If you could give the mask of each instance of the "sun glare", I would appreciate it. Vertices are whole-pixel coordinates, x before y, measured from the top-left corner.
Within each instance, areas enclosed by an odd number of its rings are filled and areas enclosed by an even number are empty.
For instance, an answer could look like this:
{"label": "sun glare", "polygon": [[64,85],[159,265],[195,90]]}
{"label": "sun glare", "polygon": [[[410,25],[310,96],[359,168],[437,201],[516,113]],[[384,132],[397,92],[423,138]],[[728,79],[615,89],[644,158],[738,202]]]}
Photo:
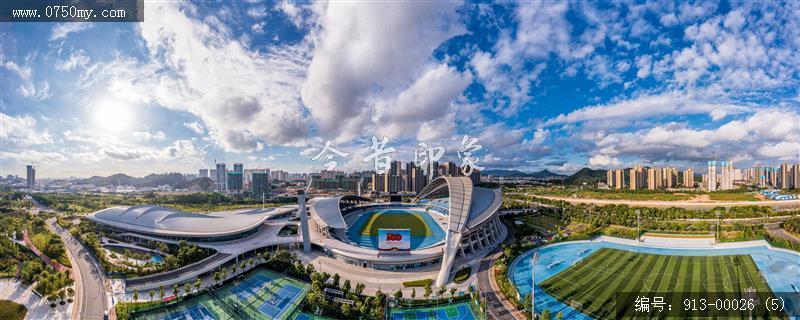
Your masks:
{"label": "sun glare", "polygon": [[89,111],[94,125],[98,129],[107,132],[115,133],[124,132],[131,129],[135,115],[131,107],[127,102],[111,98],[112,99],[104,99],[97,102],[93,106]]}

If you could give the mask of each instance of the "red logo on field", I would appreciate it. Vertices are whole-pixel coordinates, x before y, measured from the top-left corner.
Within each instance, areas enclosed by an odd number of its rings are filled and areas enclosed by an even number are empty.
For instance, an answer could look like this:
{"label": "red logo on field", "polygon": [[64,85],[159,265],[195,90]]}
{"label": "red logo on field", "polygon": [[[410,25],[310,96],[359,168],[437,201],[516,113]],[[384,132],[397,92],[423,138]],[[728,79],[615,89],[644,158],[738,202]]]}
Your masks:
{"label": "red logo on field", "polygon": [[387,233],[386,236],[386,241],[401,241],[402,239],[402,235],[397,233]]}

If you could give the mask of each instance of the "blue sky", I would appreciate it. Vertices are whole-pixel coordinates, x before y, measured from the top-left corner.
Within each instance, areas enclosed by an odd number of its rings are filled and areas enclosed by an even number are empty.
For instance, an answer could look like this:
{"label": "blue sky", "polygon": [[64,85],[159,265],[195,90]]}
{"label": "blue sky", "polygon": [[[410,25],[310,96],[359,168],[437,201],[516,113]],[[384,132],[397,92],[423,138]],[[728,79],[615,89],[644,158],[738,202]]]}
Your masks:
{"label": "blue sky", "polygon": [[350,155],[338,161],[340,170],[370,169],[373,164],[362,161],[372,136],[387,136],[398,160],[412,160],[414,146],[421,141],[446,147],[446,157],[455,161],[463,134],[479,138],[478,165],[490,168],[571,172],[583,167],[618,168],[638,164],[700,167],[713,157],[733,160],[738,167],[794,161],[800,158],[800,3],[652,2],[623,3],[563,2],[486,3],[480,2],[301,3],[244,1],[225,3],[145,2],[145,23],[1,23],[0,82],[2,174],[24,174],[24,164],[36,163],[39,177],[106,175],[121,172],[140,176],[153,172],[195,172],[218,161],[302,172],[322,170],[323,162],[310,160],[327,141]]}

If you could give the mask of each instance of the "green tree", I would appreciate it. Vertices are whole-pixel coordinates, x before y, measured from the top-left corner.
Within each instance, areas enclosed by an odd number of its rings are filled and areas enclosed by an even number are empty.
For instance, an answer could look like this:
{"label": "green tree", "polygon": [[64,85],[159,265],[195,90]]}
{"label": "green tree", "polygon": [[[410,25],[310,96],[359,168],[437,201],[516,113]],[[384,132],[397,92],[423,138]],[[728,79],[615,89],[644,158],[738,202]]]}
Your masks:
{"label": "green tree", "polygon": [[150,301],[153,301],[155,293],[156,292],[152,289],[149,291]]}
{"label": "green tree", "polygon": [[424,288],[424,296],[427,301],[431,295],[433,292],[430,282],[427,282]]}
{"label": "green tree", "polygon": [[202,284],[202,281],[198,278],[197,277],[194,283],[194,287],[196,292],[199,291]]}
{"label": "green tree", "polygon": [[179,292],[179,288],[178,284],[174,284],[173,287],[173,295],[177,296]]}
{"label": "green tree", "polygon": [[191,284],[187,282],[187,283],[184,284],[184,295],[188,295],[190,293],[191,289]]}
{"label": "green tree", "polygon": [[450,292],[450,297],[452,301],[452,298],[454,298],[455,294],[457,291],[458,290],[454,287],[451,287]]}
{"label": "green tree", "polygon": [[394,298],[399,301],[400,300],[402,299],[403,295],[403,294],[402,290],[398,289],[394,294]]}
{"label": "green tree", "polygon": [[542,313],[540,319],[543,320],[551,320],[551,314],[549,309],[545,309]]}
{"label": "green tree", "polygon": [[351,283],[349,279],[348,279],[344,281],[342,289],[345,293],[349,293],[351,289]]}
{"label": "green tree", "polygon": [[563,314],[560,310],[556,315],[556,319],[559,320],[561,320],[563,318]]}
{"label": "green tree", "polygon": [[416,291],[414,287],[412,287],[412,290],[411,295],[410,295],[412,300],[416,298]]}
{"label": "green tree", "polygon": [[164,288],[163,284],[162,286],[161,284],[159,287],[159,294],[160,300],[163,300],[165,295]]}
{"label": "green tree", "polygon": [[337,273],[335,273],[333,277],[333,286],[338,288],[340,283],[340,275]]}
{"label": "green tree", "polygon": [[138,289],[134,288],[133,295],[133,300],[137,303],[139,298]]}

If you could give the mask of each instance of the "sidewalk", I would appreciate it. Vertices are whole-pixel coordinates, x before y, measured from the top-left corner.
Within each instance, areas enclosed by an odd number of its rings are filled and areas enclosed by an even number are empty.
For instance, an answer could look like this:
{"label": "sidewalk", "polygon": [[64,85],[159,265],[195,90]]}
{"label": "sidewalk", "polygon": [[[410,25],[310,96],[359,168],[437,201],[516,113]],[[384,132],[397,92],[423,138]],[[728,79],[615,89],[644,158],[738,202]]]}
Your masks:
{"label": "sidewalk", "polygon": [[35,247],[30,239],[28,235],[27,228],[23,232],[23,236],[25,245],[38,256],[46,263],[51,266],[58,271],[61,272],[67,269],[67,267],[53,260],[49,257],[44,254]]}
{"label": "sidewalk", "polygon": [[0,299],[5,300],[9,300],[23,305],[28,309],[26,319],[38,319],[69,320],[72,312],[72,304],[67,303],[64,305],[57,304],[55,308],[51,308],[49,302],[45,299],[41,298],[33,292],[33,286],[25,287],[18,281],[12,278],[2,278],[0,281]]}

